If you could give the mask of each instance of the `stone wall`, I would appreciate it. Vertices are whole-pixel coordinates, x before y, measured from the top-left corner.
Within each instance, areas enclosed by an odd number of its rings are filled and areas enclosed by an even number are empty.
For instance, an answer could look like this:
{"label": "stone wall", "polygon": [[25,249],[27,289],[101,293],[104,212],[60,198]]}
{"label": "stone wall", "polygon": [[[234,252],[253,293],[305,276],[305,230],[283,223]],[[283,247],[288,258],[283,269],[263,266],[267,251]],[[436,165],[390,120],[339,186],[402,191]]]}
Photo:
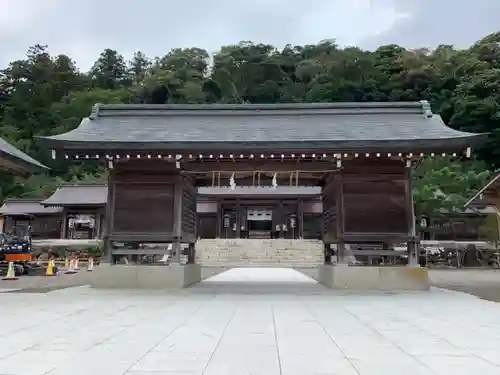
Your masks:
{"label": "stone wall", "polygon": [[201,239],[196,244],[197,263],[206,266],[243,267],[248,266],[263,267],[267,266],[276,267],[315,267],[324,263],[323,248],[323,242],[315,240],[296,240],[276,239],[272,240],[252,239]]}

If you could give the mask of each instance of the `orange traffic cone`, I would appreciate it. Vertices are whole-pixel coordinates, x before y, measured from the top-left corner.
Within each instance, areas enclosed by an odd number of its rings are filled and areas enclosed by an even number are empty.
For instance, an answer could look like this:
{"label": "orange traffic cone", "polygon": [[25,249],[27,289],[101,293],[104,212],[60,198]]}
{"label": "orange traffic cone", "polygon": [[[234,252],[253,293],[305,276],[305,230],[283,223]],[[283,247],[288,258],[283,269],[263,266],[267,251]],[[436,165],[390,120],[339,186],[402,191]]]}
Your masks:
{"label": "orange traffic cone", "polygon": [[64,273],[67,274],[74,274],[78,272],[75,269],[75,260],[77,259],[73,258],[72,258],[70,262],[70,264],[69,269]]}
{"label": "orange traffic cone", "polygon": [[74,268],[75,270],[79,270],[79,260],[80,259],[76,258],[74,264]]}
{"label": "orange traffic cone", "polygon": [[94,266],[94,262],[93,257],[90,257],[88,261],[88,265],[87,270],[89,272],[93,271]]}
{"label": "orange traffic cone", "polygon": [[13,262],[9,262],[8,265],[8,270],[6,276],[1,280],[18,280],[18,277],[15,276],[14,265],[14,263]]}

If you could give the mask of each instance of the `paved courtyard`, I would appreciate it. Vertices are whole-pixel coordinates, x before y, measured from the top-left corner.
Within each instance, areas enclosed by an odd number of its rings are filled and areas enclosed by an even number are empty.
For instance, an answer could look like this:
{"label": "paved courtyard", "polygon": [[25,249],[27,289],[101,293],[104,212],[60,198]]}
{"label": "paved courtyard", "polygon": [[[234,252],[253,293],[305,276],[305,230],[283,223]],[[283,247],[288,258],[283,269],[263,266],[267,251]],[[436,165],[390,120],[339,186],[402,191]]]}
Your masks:
{"label": "paved courtyard", "polygon": [[353,295],[330,291],[298,272],[287,269],[233,269],[179,293],[133,291],[108,291],[77,287],[42,293],[0,293],[0,375],[79,375],[158,375],[162,374],[191,375],[305,375],[454,374],[500,374],[500,304],[479,299],[470,295],[436,289],[430,292],[380,295]]}

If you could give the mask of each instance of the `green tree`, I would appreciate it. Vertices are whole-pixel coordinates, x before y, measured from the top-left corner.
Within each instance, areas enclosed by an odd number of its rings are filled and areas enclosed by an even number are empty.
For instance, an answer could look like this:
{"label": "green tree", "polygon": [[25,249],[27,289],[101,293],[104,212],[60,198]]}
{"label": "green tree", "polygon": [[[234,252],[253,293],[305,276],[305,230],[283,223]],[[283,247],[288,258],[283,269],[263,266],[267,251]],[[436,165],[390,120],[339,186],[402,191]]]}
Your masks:
{"label": "green tree", "polygon": [[149,72],[149,70],[152,64],[151,60],[143,53],[140,51],[134,53],[133,57],[129,63],[129,73],[132,77],[133,83],[137,85],[143,84],[145,79]]}
{"label": "green tree", "polygon": [[95,62],[90,71],[90,76],[97,86],[101,88],[111,90],[130,85],[131,79],[124,57],[115,50],[107,48],[103,51],[97,61]]}
{"label": "green tree", "polygon": [[413,192],[417,215],[425,214],[431,217],[445,213],[457,212],[461,211],[468,198],[474,195],[487,181],[491,174],[485,167],[485,163],[474,160],[455,160],[449,157],[439,157],[424,158],[414,170],[413,177]]}
{"label": "green tree", "polygon": [[484,183],[489,174],[488,170],[500,167],[500,101],[498,86],[500,79],[500,33],[493,33],[467,49],[459,50],[443,44],[434,50],[422,49],[409,50],[396,45],[380,46],[376,51],[366,51],[356,47],[341,48],[333,39],[309,45],[288,45],[281,49],[268,44],[244,41],[234,45],[223,46],[211,58],[207,51],[199,48],[179,48],[164,52],[163,56],[152,59],[137,51],[128,61],[117,51],[110,48],[104,50],[96,60],[89,72],[79,72],[69,55],[51,56],[46,46],[37,45],[30,48],[24,59],[12,62],[0,72],[0,135],[41,161],[54,167],[49,174],[31,178],[25,185],[8,175],[1,175],[0,190],[2,197],[45,194],[61,181],[99,179],[104,171],[97,163],[70,164],[64,161],[53,162],[46,151],[39,148],[35,136],[66,132],[76,127],[95,103],[253,103],[355,101],[401,101],[429,99],[434,111],[453,127],[465,131],[490,133],[489,141],[477,151],[477,160],[446,158],[424,159],[415,170],[414,193],[418,211],[430,214],[445,211],[459,210],[465,199]]}

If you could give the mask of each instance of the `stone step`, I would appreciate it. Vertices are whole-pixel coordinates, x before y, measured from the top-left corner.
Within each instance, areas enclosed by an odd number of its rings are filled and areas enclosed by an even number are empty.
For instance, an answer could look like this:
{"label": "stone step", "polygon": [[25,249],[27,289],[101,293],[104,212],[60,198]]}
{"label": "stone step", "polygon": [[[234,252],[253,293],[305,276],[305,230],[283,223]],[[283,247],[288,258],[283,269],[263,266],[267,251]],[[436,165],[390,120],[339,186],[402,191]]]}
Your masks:
{"label": "stone step", "polygon": [[256,265],[254,264],[229,263],[228,263],[226,264],[202,264],[203,267],[226,268],[236,268],[240,267],[242,268],[251,266],[261,268],[309,268],[314,269],[320,265],[314,264],[316,265],[305,264],[280,264],[278,265],[274,263],[264,263]]}
{"label": "stone step", "polygon": [[197,242],[196,247],[197,262],[203,265],[226,266],[231,265],[248,266],[266,266],[295,267],[314,267],[324,263],[323,247],[322,241],[308,240],[286,240],[282,239],[272,240],[244,239],[216,239],[214,240],[201,240]]}
{"label": "stone step", "polygon": [[259,262],[280,263],[315,263],[313,264],[319,263],[323,263],[323,260],[319,259],[304,260],[302,259],[278,259],[254,258],[250,259],[234,258],[210,258],[208,259],[198,259],[197,262],[206,263],[222,263],[227,262],[231,263],[240,262],[247,262],[245,263],[254,262]]}

